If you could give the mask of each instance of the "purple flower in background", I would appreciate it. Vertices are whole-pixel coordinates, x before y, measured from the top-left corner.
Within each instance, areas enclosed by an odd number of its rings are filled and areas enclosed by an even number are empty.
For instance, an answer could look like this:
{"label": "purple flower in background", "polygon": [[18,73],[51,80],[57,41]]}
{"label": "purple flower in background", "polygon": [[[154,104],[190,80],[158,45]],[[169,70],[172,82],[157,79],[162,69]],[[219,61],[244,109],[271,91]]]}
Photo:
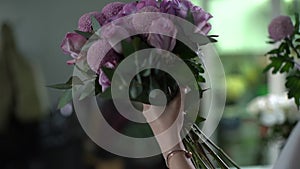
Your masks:
{"label": "purple flower in background", "polygon": [[61,44],[61,48],[64,54],[70,55],[70,56],[74,59],[67,62],[69,64],[74,64],[79,57],[81,50],[85,43],[86,43],[87,39],[81,35],[80,35],[76,33],[67,33]]}
{"label": "purple flower in background", "polygon": [[205,35],[207,35],[211,28],[212,27],[210,23],[208,23],[208,20],[212,18],[212,15],[206,12],[201,8],[197,6],[194,6],[191,10],[192,16],[193,14],[194,24],[195,24],[197,28],[196,27],[195,33],[199,33]]}
{"label": "purple flower in background", "polygon": [[105,25],[105,24],[110,22],[123,16],[119,15],[119,14],[122,10],[125,5],[125,3],[119,2],[113,2],[111,3],[110,3],[105,6],[104,7],[101,12],[102,13],[101,24],[101,25]]}
{"label": "purple flower in background", "polygon": [[171,0],[173,1],[167,0],[163,0],[160,5],[160,10],[161,12],[170,14],[174,15],[184,18],[188,17],[187,16],[188,12],[192,6],[192,3],[190,1],[186,0]]}
{"label": "purple flower in background", "polygon": [[139,10],[145,7],[152,6],[152,7],[156,7],[157,9],[158,5],[156,0],[141,0],[141,2],[140,0],[136,6],[137,10]]}
{"label": "purple flower in background", "polygon": [[[153,33],[149,34],[148,39],[149,44],[157,48],[163,49],[168,51],[172,51],[174,48],[176,44],[176,38],[177,30],[172,21],[166,18],[162,17],[160,19],[154,20],[149,28],[149,32],[153,32],[162,33],[160,34]],[[167,35],[169,36],[164,36]]]}
{"label": "purple flower in background", "polygon": [[292,35],[294,31],[294,27],[290,17],[288,16],[279,16],[275,18],[274,18],[269,25],[268,30],[270,38],[274,40],[275,41],[279,41],[283,39]]}
{"label": "purple flower in background", "polygon": [[85,32],[92,32],[93,30],[92,26],[92,22],[91,17],[95,17],[97,21],[101,24],[101,23],[103,19],[102,13],[94,11],[96,12],[90,12],[85,14],[81,16],[78,22],[78,30]]}

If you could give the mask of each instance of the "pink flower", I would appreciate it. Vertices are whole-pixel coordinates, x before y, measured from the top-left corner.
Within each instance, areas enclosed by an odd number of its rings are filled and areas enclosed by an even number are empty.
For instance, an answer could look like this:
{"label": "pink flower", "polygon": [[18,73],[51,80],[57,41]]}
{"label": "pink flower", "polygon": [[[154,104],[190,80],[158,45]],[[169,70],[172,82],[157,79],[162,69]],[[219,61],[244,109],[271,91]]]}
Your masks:
{"label": "pink flower", "polygon": [[135,13],[136,13],[137,9],[137,6],[138,2],[133,2],[129,3],[123,6],[123,8],[120,12],[119,14],[121,14],[123,16],[129,15]]}
{"label": "pink flower", "polygon": [[196,27],[195,33],[199,33],[205,35],[209,34],[208,33],[211,29],[211,25],[212,24],[208,23],[208,20],[212,18],[212,15],[206,12],[201,8],[197,6],[194,6],[191,10],[192,16],[193,14],[194,24],[195,24],[197,28]]}
{"label": "pink flower", "polygon": [[121,12],[125,4],[126,3],[118,2],[113,2],[111,3],[110,3],[105,6],[104,7],[101,12],[102,13],[101,24],[102,25],[104,25],[112,21],[121,17],[122,17],[119,13]]}
{"label": "pink flower", "polygon": [[158,7],[157,2],[156,0],[143,0],[139,1],[136,7],[137,7],[137,10],[139,10],[145,7],[149,7],[150,6],[158,8],[156,7]]}
{"label": "pink flower", "polygon": [[92,32],[93,30],[92,26],[92,22],[91,17],[95,17],[98,22],[101,23],[103,19],[103,17],[101,13],[94,11],[96,12],[90,12],[85,14],[81,16],[78,22],[78,30],[85,32]]}
{"label": "pink flower", "polygon": [[[156,32],[163,33],[161,34],[159,34],[153,33],[149,34],[148,39],[149,44],[157,48],[163,49],[165,50],[172,51],[174,48],[176,44],[176,38],[177,30],[172,21],[166,18],[162,17],[152,22],[151,26],[149,28],[149,32]],[[161,35],[164,34],[166,34],[165,35]],[[164,36],[167,35],[169,36]]]}
{"label": "pink flower", "polygon": [[102,88],[102,92],[104,92],[107,88],[111,86],[111,82],[110,81],[102,70],[100,68],[99,76],[99,78],[98,82],[101,86]]}
{"label": "pink flower", "polygon": [[283,39],[292,35],[294,31],[294,27],[290,17],[288,16],[279,16],[275,18],[274,18],[269,25],[268,30],[270,38],[274,40],[275,41],[279,41]]}
{"label": "pink flower", "polygon": [[105,56],[106,56],[111,48],[108,42],[104,40],[99,40],[93,44],[88,50],[87,55],[87,62],[89,66],[94,72],[99,73],[99,70],[101,66],[103,66],[104,61],[103,61]]}
{"label": "pink flower", "polygon": [[76,33],[67,33],[61,44],[61,48],[64,54],[70,55],[70,56],[74,59],[66,62],[69,64],[74,64],[79,57],[81,50],[85,43],[86,43],[87,39],[81,35],[80,35]]}
{"label": "pink flower", "polygon": [[[140,10],[136,12],[141,14],[136,15],[132,18],[132,22],[133,26],[136,30],[138,32],[148,32],[150,26],[152,22],[160,17],[158,11],[159,13],[159,9],[155,7],[149,6],[143,8]],[[148,12],[152,12],[153,13],[150,13]]]}
{"label": "pink flower", "polygon": [[186,18],[188,13],[188,12],[192,6],[192,3],[190,1],[186,0],[171,0],[173,1],[167,0],[163,0],[160,5],[160,11],[164,13],[166,13],[177,16],[184,18]]}
{"label": "pink flower", "polygon": [[102,67],[111,68],[115,68],[121,59],[121,55],[114,51],[107,40],[103,39],[100,39],[92,45],[89,49],[87,53],[87,62],[91,69],[98,74],[99,74],[99,83],[102,87],[102,91],[104,91],[109,85],[110,87],[110,82],[101,69]]}
{"label": "pink flower", "polygon": [[122,51],[121,52],[122,47],[120,43],[118,42],[121,40],[126,39],[130,37],[130,35],[126,29],[123,29],[127,27],[126,25],[119,26],[114,24],[115,23],[110,23],[101,28],[101,37],[107,40],[114,49],[116,52],[121,53]]}

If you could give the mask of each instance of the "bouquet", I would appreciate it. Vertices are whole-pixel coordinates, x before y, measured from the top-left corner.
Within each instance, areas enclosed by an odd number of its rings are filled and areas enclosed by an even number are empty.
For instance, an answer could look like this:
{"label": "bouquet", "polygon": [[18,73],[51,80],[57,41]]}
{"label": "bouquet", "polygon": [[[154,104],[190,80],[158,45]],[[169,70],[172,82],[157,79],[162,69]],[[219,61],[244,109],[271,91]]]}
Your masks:
{"label": "bouquet", "polygon": [[228,168],[230,164],[239,168],[225,153],[206,137],[194,122],[198,123],[205,119],[199,115],[199,100],[206,89],[202,89],[202,85],[205,81],[204,74],[205,70],[200,56],[202,55],[201,48],[209,43],[216,42],[215,35],[207,35],[212,26],[208,21],[213,16],[187,0],[142,0],[130,3],[113,2],[105,6],[100,12],[96,11],[84,14],[78,21],[78,30],[67,34],[62,42],[61,47],[64,53],[73,57],[66,63],[75,66],[76,75],[69,78],[66,83],[53,85],[49,87],[66,90],[59,103],[60,108],[72,100],[72,91],[76,99],[83,100],[91,96],[122,100],[129,100],[129,104],[122,108],[127,109],[131,104],[143,103],[161,106],[165,105],[175,97],[181,86],[185,86],[187,90],[186,99],[186,126],[183,132],[186,137],[183,141],[187,149],[193,153],[192,160],[196,168],[215,168],[216,164],[221,168]]}

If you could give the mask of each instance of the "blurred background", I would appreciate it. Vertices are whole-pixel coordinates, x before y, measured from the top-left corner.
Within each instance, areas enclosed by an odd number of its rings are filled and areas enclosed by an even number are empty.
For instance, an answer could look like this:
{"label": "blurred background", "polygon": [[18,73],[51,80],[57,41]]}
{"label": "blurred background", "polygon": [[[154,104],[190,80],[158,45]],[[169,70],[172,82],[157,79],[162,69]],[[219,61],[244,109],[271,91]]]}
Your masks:
{"label": "blurred background", "polygon": [[[0,50],[0,73],[1,77],[0,92],[0,168],[7,169],[57,169],[61,168],[83,169],[87,168],[108,169],[138,168],[142,169],[153,168],[164,168],[164,162],[161,156],[145,159],[125,159],[109,153],[96,146],[85,134],[82,130],[71,105],[67,105],[62,109],[57,109],[58,99],[63,92],[47,88],[47,85],[65,82],[72,72],[73,68],[65,63],[70,57],[61,53],[60,44],[66,32],[70,32],[77,28],[78,18],[86,12],[99,10],[111,0],[95,0],[85,1],[75,0],[53,1],[37,0],[0,0],[0,22],[2,26]],[[300,9],[300,0],[193,0],[194,3],[199,5],[209,12],[215,17],[210,21],[213,26],[211,34],[220,35],[216,47],[224,66],[227,83],[227,100],[223,117],[213,138],[215,142],[219,145],[241,166],[250,166],[271,165],[276,159],[284,139],[276,139],[269,141],[266,135],[268,127],[262,126],[259,118],[248,109],[253,99],[271,94],[279,95],[284,92],[284,75],[267,75],[262,72],[267,63],[267,58],[263,55],[273,47],[265,43],[268,39],[267,27],[272,18],[281,14],[291,16]]]}

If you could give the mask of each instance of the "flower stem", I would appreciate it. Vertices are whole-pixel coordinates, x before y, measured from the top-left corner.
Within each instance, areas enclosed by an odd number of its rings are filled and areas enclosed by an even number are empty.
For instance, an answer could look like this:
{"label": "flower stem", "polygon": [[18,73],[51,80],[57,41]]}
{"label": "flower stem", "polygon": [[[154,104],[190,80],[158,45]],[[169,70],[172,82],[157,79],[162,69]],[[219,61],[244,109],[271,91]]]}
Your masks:
{"label": "flower stem", "polygon": [[[292,39],[286,39],[287,42],[294,51],[296,54],[298,58],[300,58],[300,54],[294,45],[292,41]],[[294,63],[298,65],[300,64]]]}
{"label": "flower stem", "polygon": [[226,160],[228,160],[232,165],[238,169],[240,169],[240,167],[226,154],[221,148],[217,146],[203,133],[195,123],[193,126],[206,140],[207,140],[209,144],[211,144],[216,150],[220,152],[222,156],[226,158]]}

